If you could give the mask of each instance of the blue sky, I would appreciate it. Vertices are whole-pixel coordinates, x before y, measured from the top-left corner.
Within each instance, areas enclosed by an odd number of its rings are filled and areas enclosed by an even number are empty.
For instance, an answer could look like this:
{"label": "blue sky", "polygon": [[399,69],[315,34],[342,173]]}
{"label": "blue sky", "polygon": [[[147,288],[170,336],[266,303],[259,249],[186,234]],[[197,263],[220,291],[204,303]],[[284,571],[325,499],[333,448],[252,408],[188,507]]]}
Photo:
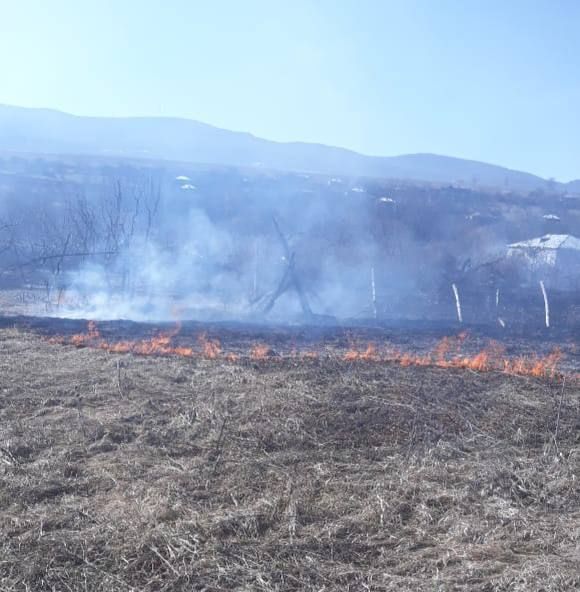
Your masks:
{"label": "blue sky", "polygon": [[280,141],[302,140],[341,146],[372,154],[389,155],[419,152],[431,152],[491,162],[563,180],[580,177],[580,1],[570,0],[54,0],[0,0],[0,103],[53,108],[84,115],[157,115],[186,117]]}

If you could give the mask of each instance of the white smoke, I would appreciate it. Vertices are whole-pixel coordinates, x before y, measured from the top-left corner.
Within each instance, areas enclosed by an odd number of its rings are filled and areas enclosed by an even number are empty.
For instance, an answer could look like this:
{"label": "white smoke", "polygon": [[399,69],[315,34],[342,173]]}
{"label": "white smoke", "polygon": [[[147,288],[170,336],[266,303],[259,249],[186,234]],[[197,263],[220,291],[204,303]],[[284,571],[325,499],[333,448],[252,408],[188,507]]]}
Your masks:
{"label": "white smoke", "polygon": [[89,262],[68,273],[66,291],[58,310],[58,316],[103,320],[108,319],[126,319],[142,321],[158,321],[175,319],[176,317],[205,318],[235,317],[246,312],[247,307],[242,296],[245,292],[242,278],[228,268],[236,256],[236,249],[229,235],[212,224],[204,213],[198,210],[194,210],[174,225],[171,236],[162,245],[155,239],[138,236],[109,261]]}

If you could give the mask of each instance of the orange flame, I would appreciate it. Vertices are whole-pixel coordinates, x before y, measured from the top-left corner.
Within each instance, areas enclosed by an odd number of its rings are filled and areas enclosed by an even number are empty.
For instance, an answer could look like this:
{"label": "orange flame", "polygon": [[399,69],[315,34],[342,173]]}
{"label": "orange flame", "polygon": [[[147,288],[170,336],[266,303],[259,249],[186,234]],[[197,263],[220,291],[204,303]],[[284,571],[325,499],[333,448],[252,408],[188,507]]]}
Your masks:
{"label": "orange flame", "polygon": [[198,341],[202,349],[202,354],[204,358],[209,359],[215,359],[219,357],[221,353],[221,345],[218,339],[211,339],[207,337],[207,334],[203,333],[198,337]]}
{"label": "orange flame", "polygon": [[380,357],[377,352],[375,344],[369,343],[364,351],[357,351],[356,349],[352,349],[346,352],[342,358],[346,361],[354,361],[358,360],[371,361],[379,361]]}
{"label": "orange flame", "polygon": [[558,366],[563,356],[561,351],[557,349],[544,356],[521,356],[514,358],[506,357],[504,346],[492,339],[484,349],[470,356],[460,354],[461,348],[467,337],[467,333],[462,333],[455,337],[445,337],[437,343],[431,353],[420,355],[393,349],[382,355],[378,354],[374,345],[370,343],[365,350],[351,349],[343,355],[343,359],[350,362],[363,360],[395,363],[404,367],[415,366],[429,366],[447,368],[467,369],[478,372],[502,372],[510,374],[549,378],[559,375]]}
{"label": "orange flame", "polygon": [[270,348],[264,344],[256,344],[251,348],[250,355],[251,360],[262,360],[266,359],[270,356],[271,352]]}
{"label": "orange flame", "polygon": [[101,334],[94,321],[89,321],[86,333],[75,334],[69,337],[54,337],[49,340],[50,343],[70,344],[79,347],[90,347],[103,350],[112,353],[131,353],[139,355],[176,355],[184,357],[193,357],[195,353],[191,347],[172,346],[172,339],[180,332],[181,328],[179,322],[171,331],[154,336],[149,339],[131,340],[126,340],[115,342],[108,342]]}
{"label": "orange flame", "polygon": [[[392,349],[380,353],[375,344],[370,343],[364,348],[352,346],[342,355],[342,359],[347,362],[395,363],[404,367],[417,366],[428,366],[446,368],[466,369],[478,372],[501,372],[509,374],[546,378],[563,376],[559,369],[559,365],[563,356],[560,350],[556,349],[545,356],[534,355],[530,356],[507,357],[504,346],[493,340],[482,350],[472,355],[461,354],[462,348],[468,337],[467,333],[462,333],[454,337],[445,337],[437,343],[429,354],[419,354]],[[56,344],[68,344],[77,347],[90,347],[114,353],[131,353],[139,355],[159,355],[163,356],[200,357],[211,360],[220,359],[231,362],[240,361],[240,354],[231,352],[224,353],[218,339],[209,337],[204,333],[198,336],[199,351],[187,346],[177,346],[172,343],[173,339],[181,330],[179,323],[170,331],[154,336],[149,339],[109,342],[103,337],[94,321],[89,321],[86,333],[77,334],[67,337],[52,337],[48,342]],[[273,355],[271,348],[264,344],[254,344],[246,356],[255,361],[272,359]],[[299,352],[294,349],[287,357],[298,360],[317,360],[324,352],[314,350]]]}

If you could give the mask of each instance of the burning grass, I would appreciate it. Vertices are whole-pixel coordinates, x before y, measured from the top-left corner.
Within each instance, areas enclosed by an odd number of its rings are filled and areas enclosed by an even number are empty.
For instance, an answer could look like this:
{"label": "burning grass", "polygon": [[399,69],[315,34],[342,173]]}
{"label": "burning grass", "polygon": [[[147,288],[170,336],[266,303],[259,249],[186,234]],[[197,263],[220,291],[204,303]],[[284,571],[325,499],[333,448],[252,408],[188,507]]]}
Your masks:
{"label": "burning grass", "polygon": [[[424,365],[354,363],[341,355],[299,359],[256,350],[267,359],[245,357],[225,363],[221,349],[217,358],[121,355],[106,349],[55,347],[34,335],[1,329],[0,480],[0,590],[175,591],[196,590],[329,591],[387,590],[552,591],[578,588],[577,550],[580,543],[578,427],[580,423],[580,392],[574,383]],[[446,360],[458,344],[450,340]],[[256,345],[249,339],[246,352]]]}
{"label": "burning grass", "polygon": [[[345,362],[365,362],[398,364],[405,367],[414,366],[433,366],[443,368],[465,369],[480,372],[503,372],[509,374],[547,378],[563,377],[558,367],[564,355],[558,347],[545,355],[520,355],[511,357],[507,355],[505,346],[491,339],[480,351],[466,353],[464,349],[469,340],[469,333],[463,332],[455,336],[445,336],[429,351],[420,354],[404,351],[385,342],[380,349],[372,342],[361,348],[352,342],[344,353],[336,349],[330,351],[321,343],[317,349],[300,351],[295,348],[285,356],[294,360],[312,360],[331,356],[340,356]],[[250,346],[249,351],[237,352],[226,352],[218,338],[209,338],[205,332],[197,336],[197,347],[175,345],[172,340],[180,333],[181,327],[178,323],[173,330],[145,339],[111,341],[103,338],[95,322],[89,321],[86,332],[65,336],[50,337],[49,343],[101,349],[111,353],[131,353],[139,355],[176,356],[191,358],[219,359],[236,363],[241,357],[259,362],[270,361],[274,358],[283,359],[268,344],[255,343]],[[569,374],[568,379],[577,379],[579,375]]]}

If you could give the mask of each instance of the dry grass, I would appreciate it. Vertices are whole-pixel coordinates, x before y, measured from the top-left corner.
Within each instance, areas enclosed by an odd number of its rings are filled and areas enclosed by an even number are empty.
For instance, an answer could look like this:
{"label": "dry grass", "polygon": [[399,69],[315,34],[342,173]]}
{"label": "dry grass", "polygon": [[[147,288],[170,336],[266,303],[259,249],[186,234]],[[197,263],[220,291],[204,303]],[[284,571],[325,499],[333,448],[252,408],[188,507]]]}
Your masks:
{"label": "dry grass", "polygon": [[577,387],[491,374],[334,361],[239,363],[110,355],[104,352],[52,346],[33,335],[5,328],[0,335],[0,589],[17,591],[193,590],[326,591],[393,590],[548,591],[580,589],[577,561],[580,538],[580,495],[577,481],[580,469],[580,393]]}

